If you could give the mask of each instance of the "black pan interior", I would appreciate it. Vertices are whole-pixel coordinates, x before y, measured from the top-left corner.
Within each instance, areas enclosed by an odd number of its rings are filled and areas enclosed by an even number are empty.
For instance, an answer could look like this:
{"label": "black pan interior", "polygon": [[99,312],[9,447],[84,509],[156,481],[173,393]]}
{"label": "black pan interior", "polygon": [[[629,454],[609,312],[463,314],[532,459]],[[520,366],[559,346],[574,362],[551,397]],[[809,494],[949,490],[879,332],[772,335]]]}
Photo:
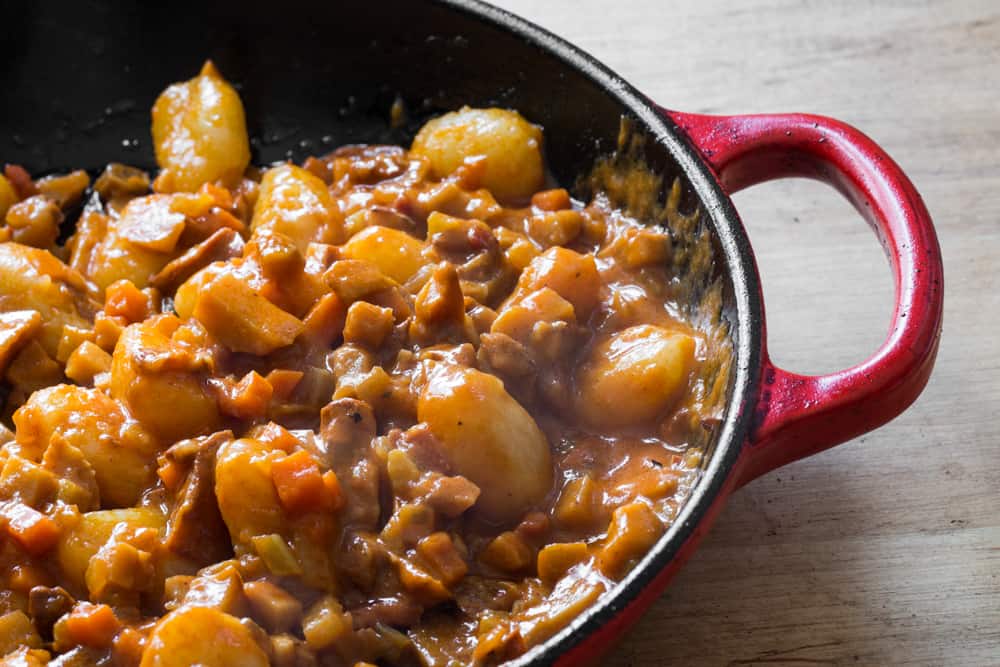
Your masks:
{"label": "black pan interior", "polygon": [[[0,155],[5,162],[21,163],[33,172],[82,167],[98,168],[112,160],[152,167],[148,110],[165,84],[195,75],[206,57],[214,60],[226,77],[238,84],[245,105],[258,163],[317,154],[346,143],[390,141],[405,143],[427,115],[466,104],[511,106],[546,128],[547,154],[557,180],[569,183],[600,154],[613,148],[622,109],[598,85],[523,39],[440,3],[394,0],[342,3],[265,2],[249,0],[213,2],[187,9],[176,3],[110,3],[90,1],[7,4],[9,18],[0,29],[6,55],[0,62],[5,101],[0,107]],[[393,132],[387,125],[389,107],[397,94],[403,96],[411,121]]]}

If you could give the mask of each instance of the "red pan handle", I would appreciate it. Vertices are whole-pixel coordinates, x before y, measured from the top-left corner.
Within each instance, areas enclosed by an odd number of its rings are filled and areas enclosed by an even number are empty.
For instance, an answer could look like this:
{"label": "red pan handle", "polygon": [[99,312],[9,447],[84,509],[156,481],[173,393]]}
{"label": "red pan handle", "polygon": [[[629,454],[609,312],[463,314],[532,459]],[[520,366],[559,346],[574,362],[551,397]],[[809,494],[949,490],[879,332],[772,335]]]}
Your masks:
{"label": "red pan handle", "polygon": [[831,118],[801,114],[710,116],[664,110],[667,115],[684,130],[714,170],[728,194],[773,179],[807,176],[830,184],[843,194],[874,228],[889,257],[895,278],[895,311],[886,341],[871,358],[849,369],[823,376],[804,376],[781,369],[770,362],[764,342],[762,385],[739,483],[745,483],[773,469],[845,441],[888,422],[910,405],[925,387],[935,360],[942,325],[943,265],[939,246],[929,213],[912,183],[898,166],[875,142],[854,128]]}

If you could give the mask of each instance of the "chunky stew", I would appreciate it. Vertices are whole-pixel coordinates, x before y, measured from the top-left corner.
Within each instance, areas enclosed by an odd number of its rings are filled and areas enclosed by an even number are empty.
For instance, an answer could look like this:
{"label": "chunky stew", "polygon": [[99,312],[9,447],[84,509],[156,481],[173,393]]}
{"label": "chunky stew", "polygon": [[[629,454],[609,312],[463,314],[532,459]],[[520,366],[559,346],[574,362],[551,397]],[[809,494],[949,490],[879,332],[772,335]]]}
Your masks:
{"label": "chunky stew", "polygon": [[547,183],[542,130],[512,110],[464,108],[427,121],[409,147],[353,144],[302,162],[253,167],[241,99],[210,62],[197,77],[167,87],[151,110],[158,173],[123,165],[36,178],[13,164],[0,177],[0,402],[0,656],[2,665],[493,665],[521,654],[556,633],[618,582],[666,531],[697,478],[726,375],[708,368],[720,339],[714,319],[693,317],[682,296],[677,230],[629,215],[599,191],[585,204]]}

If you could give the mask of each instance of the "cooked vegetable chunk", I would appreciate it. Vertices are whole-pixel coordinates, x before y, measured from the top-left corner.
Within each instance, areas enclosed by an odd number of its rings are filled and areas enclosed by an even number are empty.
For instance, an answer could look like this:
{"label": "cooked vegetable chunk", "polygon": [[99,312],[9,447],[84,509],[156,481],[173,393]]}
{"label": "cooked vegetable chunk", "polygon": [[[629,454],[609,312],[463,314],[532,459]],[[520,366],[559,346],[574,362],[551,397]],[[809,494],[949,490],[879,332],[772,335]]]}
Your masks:
{"label": "cooked vegetable chunk", "polygon": [[234,351],[263,355],[290,344],[302,330],[302,322],[273,304],[254,290],[244,281],[228,273],[223,273],[208,284],[198,297],[193,314],[215,338]]}
{"label": "cooked vegetable chunk", "polygon": [[286,235],[304,252],[310,242],[327,243],[338,243],[343,241],[343,221],[341,213],[332,200],[325,183],[313,174],[295,165],[287,164],[267,170],[261,183],[259,196],[251,225],[253,232],[266,229]]}
{"label": "cooked vegetable chunk", "polygon": [[203,380],[208,368],[208,358],[195,347],[172,337],[180,327],[180,321],[171,316],[160,316],[127,327],[121,335],[113,354],[110,389],[112,398],[122,402],[140,423],[167,443],[180,439],[216,430],[220,417],[216,398],[208,392]]}
{"label": "cooked vegetable chunk", "polygon": [[134,507],[125,509],[95,511],[84,514],[64,530],[56,550],[57,561],[69,585],[74,591],[87,591],[86,574],[89,566],[98,552],[115,535],[126,537],[142,530],[151,530],[157,535],[165,526],[166,518],[162,513],[152,508]]}
{"label": "cooked vegetable chunk", "polygon": [[660,414],[677,400],[686,387],[694,363],[695,341],[690,336],[649,325],[638,325],[615,334],[593,346],[586,361],[577,374],[577,410],[588,423],[600,427],[611,427],[645,422]]}
{"label": "cooked vegetable chunk", "polygon": [[101,391],[68,385],[59,385],[36,392],[14,415],[18,443],[28,452],[35,453],[39,458],[55,438],[60,438],[83,454],[95,472],[103,507],[127,507],[134,504],[155,477],[155,458],[158,447],[155,439],[138,424],[114,401]]}
{"label": "cooked vegetable chunk", "polygon": [[242,102],[233,87],[224,80],[211,61],[205,63],[199,75],[188,81],[171,85],[159,96],[152,110],[152,132],[157,162],[163,171],[158,181],[161,192],[193,192],[204,183],[219,181],[234,186],[250,162],[249,141]]}
{"label": "cooked vegetable chunk", "polygon": [[41,314],[42,322],[39,340],[49,356],[55,357],[63,327],[67,325],[82,327],[88,326],[94,305],[87,296],[87,286],[82,276],[68,267],[48,252],[14,243],[0,243],[0,312],[8,313],[13,311],[32,310]]}
{"label": "cooked vegetable chunk", "polygon": [[12,206],[19,200],[17,193],[11,183],[4,175],[0,174],[0,221],[2,221],[8,210]]}
{"label": "cooked vegetable chunk", "polygon": [[236,618],[215,609],[204,607],[189,607],[169,613],[154,629],[142,656],[141,667],[186,667],[197,664],[206,667],[267,667],[269,663],[267,656],[256,642],[249,629]]}
{"label": "cooked vegetable chunk", "polygon": [[469,158],[485,158],[486,164],[481,184],[502,201],[527,199],[544,184],[544,174],[541,150],[543,137],[540,128],[530,123],[515,111],[494,108],[480,109],[466,107],[456,112],[448,113],[425,124],[413,141],[412,152],[429,159],[433,176],[440,178],[450,175]]}
{"label": "cooked vegetable chunk", "polygon": [[504,390],[503,383],[495,377],[476,370],[458,367],[439,367],[432,371],[430,380],[420,396],[417,414],[419,420],[428,424],[434,435],[440,440],[442,453],[457,472],[473,481],[482,491],[476,506],[487,519],[498,522],[514,520],[541,500],[550,490],[552,483],[552,467],[548,441],[528,412]]}
{"label": "cooked vegetable chunk", "polygon": [[95,239],[88,258],[81,257],[79,262],[85,262],[84,272],[100,289],[105,289],[118,280],[128,280],[139,288],[146,287],[154,276],[174,258],[176,245],[185,228],[185,217],[171,210],[172,198],[167,195],[151,195],[130,200],[117,218],[104,216],[95,212],[88,221]]}
{"label": "cooked vegetable chunk", "polygon": [[344,258],[370,261],[378,267],[383,273],[399,283],[404,283],[428,262],[423,258],[424,243],[403,231],[379,226],[371,226],[354,235],[343,247]]}

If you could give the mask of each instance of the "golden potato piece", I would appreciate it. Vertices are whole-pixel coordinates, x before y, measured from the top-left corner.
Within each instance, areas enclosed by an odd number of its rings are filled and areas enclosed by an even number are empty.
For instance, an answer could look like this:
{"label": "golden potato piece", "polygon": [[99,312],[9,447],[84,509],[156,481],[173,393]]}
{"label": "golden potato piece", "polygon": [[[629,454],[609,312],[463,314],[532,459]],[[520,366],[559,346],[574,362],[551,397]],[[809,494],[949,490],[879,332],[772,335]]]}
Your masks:
{"label": "golden potato piece", "polygon": [[151,634],[139,667],[187,667],[192,664],[204,667],[267,667],[269,663],[266,655],[255,640],[249,629],[235,617],[215,609],[206,607],[185,607],[169,613],[159,622]]}
{"label": "golden potato piece", "polygon": [[284,533],[286,526],[286,520],[272,478],[271,464],[285,453],[257,440],[245,438],[223,444],[218,450],[215,471],[215,491],[221,513],[234,543],[249,546],[254,536]]}
{"label": "golden potato piece", "polygon": [[100,391],[71,385],[57,385],[35,392],[14,415],[17,442],[36,458],[40,458],[52,438],[58,436],[81,451],[95,472],[103,507],[123,507],[135,504],[143,492],[155,479],[155,459],[158,449],[156,441],[127,415],[119,404]]}
{"label": "golden potato piece", "polygon": [[176,245],[185,228],[185,217],[171,210],[172,196],[158,194],[135,198],[129,201],[118,218],[108,218],[102,221],[98,216],[88,221],[88,225],[104,226],[103,230],[95,229],[99,234],[86,265],[87,276],[103,290],[118,280],[127,279],[140,289],[147,287],[153,276],[160,272],[173,258]]}
{"label": "golden potato piece", "polygon": [[455,366],[439,366],[432,369],[431,376],[418,401],[418,420],[427,424],[440,443],[443,454],[457,473],[466,477],[480,487],[481,493],[476,505],[485,517],[494,522],[512,522],[544,498],[552,486],[553,474],[548,441],[528,412],[508,394],[497,377],[472,369]]}
{"label": "golden potato piece", "polygon": [[0,312],[0,376],[4,373],[10,363],[17,355],[25,344],[29,341],[40,331],[42,324],[41,314],[34,310],[21,310],[23,311]]}
{"label": "golden potato piece", "polygon": [[27,311],[38,311],[42,319],[41,330],[38,339],[50,357],[56,357],[64,325],[89,328],[89,320],[96,305],[86,296],[86,283],[81,275],[69,268],[47,251],[9,242],[0,244],[0,312]]}
{"label": "golden potato piece", "polygon": [[161,316],[127,327],[120,336],[112,357],[111,381],[110,390],[113,398],[124,403],[139,422],[167,443],[201,434],[215,431],[220,420],[216,398],[206,390],[203,381],[204,362],[196,349],[171,340],[169,328],[179,322],[170,316]]}
{"label": "golden potato piece", "polygon": [[286,164],[268,170],[262,179],[251,225],[253,231],[266,229],[284,234],[293,240],[301,252],[305,253],[310,242],[337,244],[344,241],[343,216],[333,200],[325,183],[312,173],[294,165]]}
{"label": "golden potato piece", "polygon": [[157,98],[152,110],[152,133],[157,162],[163,171],[157,183],[160,190],[167,192],[195,192],[203,183],[220,181],[229,186],[236,185],[250,161],[250,148],[242,103],[236,91],[221,76],[210,60],[205,65],[199,75],[187,81],[171,85]]}
{"label": "golden potato piece", "polygon": [[244,281],[230,273],[223,273],[209,283],[197,298],[193,314],[215,338],[234,351],[263,355],[291,344],[302,330],[303,325],[301,321],[272,303]]}
{"label": "golden potato piece", "polygon": [[694,363],[695,341],[690,336],[650,325],[638,325],[617,333],[594,345],[577,375],[577,413],[588,423],[597,427],[612,427],[641,423],[654,418],[673,405],[686,389],[690,372]]}
{"label": "golden potato piece", "polygon": [[343,258],[369,261],[375,264],[383,273],[399,283],[404,283],[427,263],[423,255],[425,243],[400,230],[378,226],[365,228],[354,236],[342,247]]}
{"label": "golden potato piece", "polygon": [[9,208],[18,202],[19,198],[13,186],[10,182],[4,175],[0,174],[0,222],[2,222]]}
{"label": "golden potato piece", "polygon": [[531,293],[544,287],[550,288],[572,304],[578,320],[582,323],[588,319],[598,303],[601,283],[593,255],[583,254],[561,247],[553,247],[541,255],[533,259],[521,275],[514,293],[510,297],[509,302],[516,302]]}
{"label": "golden potato piece", "polygon": [[543,133],[539,127],[530,123],[515,111],[494,108],[482,109],[465,107],[458,111],[445,114],[426,123],[413,141],[411,151],[428,159],[434,177],[443,178],[458,169],[467,158],[484,157],[486,161],[482,185],[501,201],[525,200],[544,185],[544,170],[541,150]]}
{"label": "golden potato piece", "polygon": [[83,514],[78,522],[64,529],[56,548],[56,559],[71,588],[77,591],[86,591],[86,571],[92,559],[111,537],[113,533],[138,530],[144,528],[162,532],[166,525],[166,516],[154,508],[137,507],[123,509],[95,511]]}

